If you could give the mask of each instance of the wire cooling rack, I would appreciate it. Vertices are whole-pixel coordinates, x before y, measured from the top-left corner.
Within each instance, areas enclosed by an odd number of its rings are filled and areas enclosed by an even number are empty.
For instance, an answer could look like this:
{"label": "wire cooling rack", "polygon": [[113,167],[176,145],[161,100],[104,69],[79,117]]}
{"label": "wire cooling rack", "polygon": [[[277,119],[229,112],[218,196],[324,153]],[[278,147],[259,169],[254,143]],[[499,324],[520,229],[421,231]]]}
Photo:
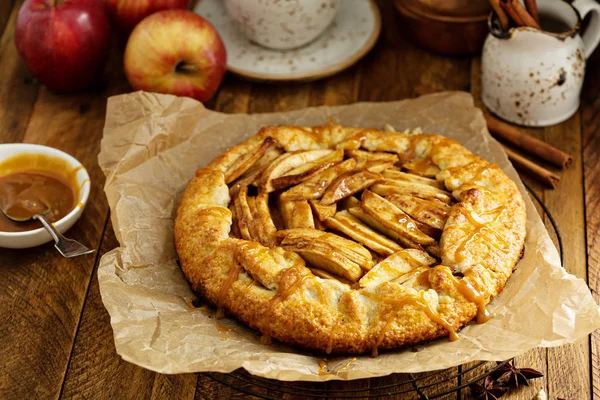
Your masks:
{"label": "wire cooling rack", "polygon": [[[492,362],[480,362],[458,367],[458,371],[451,369],[418,374],[394,374],[400,382],[389,384],[384,384],[373,387],[353,389],[337,389],[327,382],[318,383],[308,382],[285,382],[253,376],[241,369],[228,374],[216,373],[203,373],[208,377],[219,383],[245,394],[268,400],[278,400],[283,398],[326,399],[384,398],[388,396],[400,396],[405,395],[409,398],[417,398],[421,400],[427,400],[456,395],[457,400],[461,398],[462,390],[472,384],[480,381],[511,360],[509,360],[500,363]],[[532,196],[540,205],[552,226],[558,241],[561,260],[561,265],[564,265],[563,242],[555,220],[547,207],[529,185],[523,182],[525,186]]]}
{"label": "wire cooling rack", "polygon": [[458,393],[472,383],[480,381],[506,363],[507,361],[501,363],[489,362],[478,362],[467,367],[461,366],[458,372],[446,373],[454,370],[437,371],[415,375],[411,374],[393,374],[397,376],[402,375],[402,381],[397,383],[379,385],[375,387],[352,389],[337,389],[330,387],[327,382],[319,383],[297,382],[283,382],[253,376],[242,370],[236,371],[230,374],[210,373],[204,373],[210,378],[224,385],[235,389],[246,394],[269,400],[278,400],[284,397],[293,397],[307,399],[336,399],[381,398],[413,394],[412,398],[416,397],[425,400]]}

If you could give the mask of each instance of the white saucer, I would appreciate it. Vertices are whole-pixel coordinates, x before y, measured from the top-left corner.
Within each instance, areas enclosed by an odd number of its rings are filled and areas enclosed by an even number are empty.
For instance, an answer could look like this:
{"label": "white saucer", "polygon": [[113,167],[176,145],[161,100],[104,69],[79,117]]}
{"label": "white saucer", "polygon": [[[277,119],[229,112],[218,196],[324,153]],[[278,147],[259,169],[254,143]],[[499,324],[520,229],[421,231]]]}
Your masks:
{"label": "white saucer", "polygon": [[194,12],[209,20],[221,35],[227,51],[227,67],[230,72],[250,79],[264,81],[314,80],[334,74],[354,64],[373,47],[381,31],[381,15],[374,0],[344,0],[340,2],[337,14],[331,26],[316,40],[300,48],[283,51],[268,49],[253,43],[243,35],[228,15],[222,0],[202,0],[194,7]]}

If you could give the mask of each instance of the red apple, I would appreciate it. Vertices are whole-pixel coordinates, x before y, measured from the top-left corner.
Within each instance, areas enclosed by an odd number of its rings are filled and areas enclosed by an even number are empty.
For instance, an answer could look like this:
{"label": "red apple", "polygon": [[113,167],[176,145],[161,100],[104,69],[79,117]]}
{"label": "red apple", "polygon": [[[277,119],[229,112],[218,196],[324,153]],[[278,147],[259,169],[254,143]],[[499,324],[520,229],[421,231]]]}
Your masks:
{"label": "red apple", "polygon": [[16,26],[15,41],[19,53],[34,77],[53,91],[60,92],[72,92],[86,88],[103,72],[108,56],[110,37],[109,21],[102,3],[97,0],[26,0],[19,11]]}
{"label": "red apple", "polygon": [[110,16],[124,34],[128,35],[139,22],[147,16],[158,11],[170,9],[185,9],[189,8],[191,0],[104,0]]}
{"label": "red apple", "polygon": [[166,10],[150,15],[137,25],[131,34],[126,46],[124,58],[125,73],[131,85],[136,89],[192,97],[204,102],[213,96],[222,81],[226,68],[226,51],[220,36],[209,22],[195,13],[185,10]]}

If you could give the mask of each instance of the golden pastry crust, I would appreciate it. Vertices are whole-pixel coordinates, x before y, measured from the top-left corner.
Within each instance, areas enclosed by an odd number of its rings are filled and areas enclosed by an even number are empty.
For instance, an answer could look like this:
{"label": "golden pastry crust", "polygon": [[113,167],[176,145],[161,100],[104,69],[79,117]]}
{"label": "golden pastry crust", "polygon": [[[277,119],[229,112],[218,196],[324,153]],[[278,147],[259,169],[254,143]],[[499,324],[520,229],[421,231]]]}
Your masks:
{"label": "golden pastry crust", "polygon": [[182,270],[194,290],[211,303],[259,331],[282,342],[327,353],[356,354],[400,347],[451,335],[475,318],[486,320],[485,305],[501,291],[519,259],[524,244],[526,219],[525,204],[515,184],[495,165],[476,157],[456,141],[438,135],[415,135],[371,129],[347,128],[331,124],[319,127],[269,126],[197,171],[182,197],[175,222],[175,239]]}

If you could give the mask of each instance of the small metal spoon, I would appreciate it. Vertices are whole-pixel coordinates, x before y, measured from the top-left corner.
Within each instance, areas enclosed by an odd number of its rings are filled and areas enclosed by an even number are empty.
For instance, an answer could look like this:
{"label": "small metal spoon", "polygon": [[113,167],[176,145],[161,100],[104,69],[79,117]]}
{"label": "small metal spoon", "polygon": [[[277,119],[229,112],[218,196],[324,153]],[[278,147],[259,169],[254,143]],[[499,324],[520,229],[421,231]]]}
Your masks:
{"label": "small metal spoon", "polygon": [[94,252],[94,250],[88,248],[82,244],[74,240],[65,237],[54,228],[54,226],[44,217],[49,211],[49,209],[40,214],[36,214],[22,218],[11,215],[1,206],[0,209],[7,218],[18,223],[28,222],[34,219],[38,219],[55,241],[55,247],[63,257],[68,258],[75,257],[81,255],[89,254]]}

